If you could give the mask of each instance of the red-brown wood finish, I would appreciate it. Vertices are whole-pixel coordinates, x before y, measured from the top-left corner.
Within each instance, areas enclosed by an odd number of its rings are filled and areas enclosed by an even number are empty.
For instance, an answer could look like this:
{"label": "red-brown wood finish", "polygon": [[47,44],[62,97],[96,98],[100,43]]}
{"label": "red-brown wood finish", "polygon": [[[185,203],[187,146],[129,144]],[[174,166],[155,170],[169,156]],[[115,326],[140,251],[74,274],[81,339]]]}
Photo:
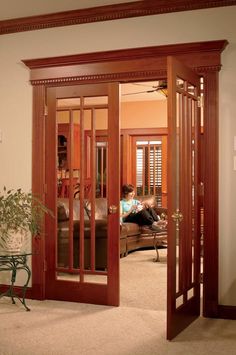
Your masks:
{"label": "red-brown wood finish", "polygon": [[47,205],[53,212],[55,216],[53,220],[48,218],[46,219],[45,228],[47,235],[45,242],[45,255],[47,266],[45,273],[45,286],[44,284],[45,296],[46,298],[50,298],[50,294],[54,292],[54,286],[51,280],[55,277],[56,257],[57,254],[55,246],[56,235],[57,217],[56,201],[57,193],[57,187],[56,180],[57,182],[56,159],[57,154],[56,147],[57,149],[56,105],[56,94],[55,90],[51,89],[46,89],[47,100],[47,104],[48,112],[45,124],[45,182],[47,185],[47,191],[45,191],[45,201]]}
{"label": "red-brown wood finish", "polygon": [[[167,301],[167,339],[171,340],[195,319],[200,315],[200,255],[199,244],[200,244],[198,190],[199,185],[198,166],[198,146],[200,130],[200,108],[197,109],[197,101],[200,91],[200,78],[194,72],[172,57],[168,57],[168,127],[169,131],[168,142],[168,218],[168,260],[167,283],[168,290]],[[183,79],[187,83],[193,85],[196,89],[194,95],[188,93],[187,85],[183,84],[183,88],[179,88],[177,84],[177,78]],[[177,222],[172,219],[173,214],[178,212],[182,213],[184,219]],[[194,140],[194,159],[192,153],[192,141]],[[179,306],[177,300],[181,301]],[[187,296],[191,293],[191,297]]]}
{"label": "red-brown wood finish", "polygon": [[[45,192],[46,188],[45,183],[45,112],[45,86],[41,86],[33,87],[33,112],[32,135],[32,192],[45,202]],[[32,298],[45,299],[45,293],[45,239],[48,235],[44,232],[42,236],[34,238],[32,241],[32,250],[33,254],[32,259]]]}
{"label": "red-brown wood finish", "polygon": [[[206,137],[208,143],[203,145],[203,155],[209,158],[205,160],[205,177],[210,176],[210,180],[205,185],[204,207],[206,211],[204,218],[207,227],[204,232],[205,246],[204,245],[205,268],[204,272],[208,274],[207,285],[204,281],[203,289],[207,286],[207,290],[213,290],[211,296],[209,291],[204,293],[206,307],[214,304],[214,316],[217,316],[218,292],[215,285],[218,281],[218,269],[214,267],[214,273],[211,272],[211,260],[218,260],[218,219],[217,215],[218,205],[218,193],[217,189],[218,163],[216,159],[216,153],[211,142],[218,144],[218,123],[215,119],[218,114],[218,100],[219,90],[216,78],[221,67],[221,54],[228,42],[224,39],[219,41],[192,43],[143,48],[128,49],[124,50],[63,57],[29,60],[22,61],[31,69],[30,76],[31,84],[35,86],[34,93],[34,125],[40,125],[37,121],[41,119],[39,112],[43,112],[44,106],[42,98],[38,97],[37,92],[48,85],[56,86],[106,81],[118,81],[126,82],[138,80],[161,79],[166,78],[166,55],[173,55],[204,77],[206,82],[204,95],[209,98],[205,101],[204,123],[207,130]],[[44,180],[38,178],[38,167],[35,163],[33,174],[35,178],[34,184],[36,191],[42,191]],[[44,154],[43,146],[38,155],[33,155],[33,161],[38,160],[40,154]],[[215,163],[210,163],[213,155]],[[43,130],[36,133],[42,136]],[[85,70],[83,63],[88,63]],[[42,282],[43,277],[36,280]],[[44,140],[38,137],[43,144]],[[43,274],[43,268],[39,271]],[[43,282],[39,287],[43,288]],[[42,174],[42,168],[39,173]]]}
{"label": "red-brown wood finish", "polygon": [[[204,107],[204,117],[208,117],[206,121],[204,118],[204,164],[204,225],[204,259],[203,257],[204,272],[203,305],[203,315],[209,317],[217,317],[218,315],[218,292],[218,277],[212,277],[212,275],[218,275],[218,256],[219,252],[218,237],[218,222],[219,216],[218,212],[219,200],[219,187],[218,183],[219,179],[219,112],[218,108],[219,76],[218,71],[204,76],[204,96],[205,100]],[[208,252],[211,257],[206,257]],[[211,251],[213,247],[214,252]]]}
{"label": "red-brown wood finish", "polygon": [[[22,60],[26,66],[32,69],[52,68],[54,67],[73,66],[74,69],[76,65],[86,64],[110,62],[122,61],[125,64],[130,62],[130,60],[143,59],[150,58],[155,59],[160,58],[162,59],[159,64],[163,66],[154,69],[159,70],[166,66],[165,60],[164,58],[168,55],[172,55],[178,57],[186,64],[188,61],[193,68],[197,68],[201,66],[203,71],[206,70],[206,67],[216,70],[215,66],[220,67],[220,59],[219,55],[225,48],[228,42],[225,40],[216,40],[214,41],[194,42],[178,44],[133,48],[99,52],[95,52],[82,54],[63,56],[44,58],[26,59]],[[44,76],[46,77],[47,73],[45,70],[39,72],[33,76],[31,70],[31,80],[36,80],[37,78],[43,80]],[[119,69],[115,71],[116,74],[120,73],[122,68],[120,62]],[[148,72],[148,66],[146,65],[141,69],[144,69],[144,73]],[[64,69],[62,80],[66,77]],[[133,63],[132,69],[135,70],[135,63]],[[187,60],[191,55],[191,61]],[[57,82],[52,80],[52,84]],[[80,72],[80,77],[83,75]]]}
{"label": "red-brown wood finish", "polygon": [[[86,172],[84,163],[85,151],[84,137],[85,117],[83,113],[86,106],[84,96],[104,96],[109,95],[108,116],[108,153],[108,205],[117,205],[117,212],[108,216],[108,232],[107,236],[108,242],[108,266],[107,271],[99,271],[95,269],[95,190],[95,173],[96,163],[95,159],[96,137],[96,114],[95,109],[91,109],[90,132],[90,146],[88,159],[89,163],[89,176],[91,183],[91,195],[89,199],[91,204],[90,231],[91,229],[90,248],[91,264],[89,270],[84,265],[84,251],[85,247],[84,232],[84,209],[80,207],[80,232],[79,236],[80,248],[80,265],[78,269],[73,262],[74,249],[73,240],[75,231],[73,231],[73,192],[70,188],[69,201],[69,260],[69,267],[61,269],[57,264],[57,225],[56,221],[48,221],[46,227],[50,232],[50,236],[46,242],[46,253],[47,265],[45,294],[46,298],[78,302],[82,302],[113,305],[115,306],[119,305],[119,202],[120,197],[119,189],[114,189],[119,180],[119,153],[119,138],[119,119],[113,119],[119,117],[119,84],[111,83],[113,84],[106,84],[79,86],[71,86],[56,88],[48,88],[48,114],[46,128],[46,142],[47,166],[46,180],[48,184],[48,191],[46,195],[46,200],[51,208],[56,213],[56,194],[55,190],[56,176],[56,135],[57,131],[56,126],[56,100],[63,97],[64,99],[74,97],[80,98],[81,106],[80,125],[81,129],[80,140],[81,147],[80,186],[80,206],[84,206],[84,189]],[[69,169],[70,175],[69,179],[72,180],[73,174],[72,164],[73,162],[72,156],[74,151],[73,142],[73,126],[72,117],[70,117],[70,129],[68,135],[71,142],[69,146]],[[105,276],[108,275],[107,283],[103,284],[95,284],[85,280],[85,274],[101,275]],[[80,275],[80,280],[68,280],[64,281],[57,278],[57,272],[63,272],[68,273],[76,273]],[[117,159],[112,159],[115,155]]]}
{"label": "red-brown wood finish", "polygon": [[[109,83],[109,97],[108,120],[108,172],[107,176],[108,194],[108,304],[118,306],[120,302],[120,276],[119,272],[120,244],[120,220],[119,216],[120,194],[120,123],[120,89],[118,83]],[[110,213],[109,211],[111,206],[116,206],[116,213]]]}
{"label": "red-brown wood finish", "polygon": [[[234,306],[229,306],[219,305],[218,307],[218,311],[217,316],[218,318],[229,319],[236,320],[236,307]],[[209,316],[210,318],[210,315]]]}
{"label": "red-brown wood finish", "polygon": [[37,30],[41,29],[64,26],[103,21],[107,21],[125,18],[144,16],[174,12],[185,11],[207,8],[236,5],[236,0],[192,0],[191,2],[186,0],[150,0],[148,1],[135,1],[127,3],[119,3],[111,5],[102,6],[76,10],[33,16],[21,18],[17,18],[0,21],[0,35],[17,32]]}

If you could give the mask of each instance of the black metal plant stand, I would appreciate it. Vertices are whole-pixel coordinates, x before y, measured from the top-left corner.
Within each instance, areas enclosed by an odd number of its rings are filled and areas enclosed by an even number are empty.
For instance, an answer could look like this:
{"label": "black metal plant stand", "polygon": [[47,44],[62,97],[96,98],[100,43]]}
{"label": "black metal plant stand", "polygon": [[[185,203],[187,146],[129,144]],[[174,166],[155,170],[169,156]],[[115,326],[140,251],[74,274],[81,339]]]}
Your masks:
{"label": "black metal plant stand", "polygon": [[[31,271],[27,264],[27,260],[29,255],[33,255],[30,253],[22,252],[16,253],[4,252],[0,252],[0,272],[3,271],[11,271],[11,283],[9,286],[8,290],[0,294],[0,298],[6,296],[11,298],[13,304],[15,304],[15,298],[17,298],[23,305],[25,307],[26,311],[30,311],[30,308],[26,306],[25,300],[25,296],[28,284],[29,284],[30,279],[31,275]],[[19,271],[20,270],[25,270],[27,274],[27,276],[26,283],[21,287],[22,289],[22,294],[21,296],[14,291],[14,286],[16,278],[17,271]]]}

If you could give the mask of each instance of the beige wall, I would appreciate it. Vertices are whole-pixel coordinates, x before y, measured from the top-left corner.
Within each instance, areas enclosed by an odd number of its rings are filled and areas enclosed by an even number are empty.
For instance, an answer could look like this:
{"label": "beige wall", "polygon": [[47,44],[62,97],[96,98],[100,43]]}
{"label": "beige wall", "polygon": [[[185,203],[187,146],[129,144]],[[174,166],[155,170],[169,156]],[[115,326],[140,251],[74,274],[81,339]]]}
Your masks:
{"label": "beige wall", "polygon": [[163,127],[167,127],[167,100],[159,100],[155,101],[135,102],[126,102],[122,103],[121,108],[121,128],[145,128]]}
{"label": "beige wall", "polygon": [[218,8],[159,15],[71,26],[0,36],[0,66],[1,70],[0,91],[1,102],[0,109],[0,129],[4,138],[0,146],[0,157],[1,165],[0,186],[16,187],[20,186],[26,189],[31,187],[31,148],[32,140],[31,131],[32,109],[32,89],[29,83],[29,73],[22,63],[20,59],[56,56],[116,49],[210,40],[227,39],[230,43],[222,55],[222,69],[220,73],[220,100],[219,104],[220,116],[219,136],[220,140],[220,178],[219,182],[220,202],[219,220],[220,232],[220,287],[219,294],[221,304],[236,305],[236,257],[236,219],[234,215],[234,208],[236,192],[236,171],[233,171],[233,157],[236,153],[233,149],[233,138],[236,134],[236,103],[235,99],[236,85],[236,28],[235,24],[236,12],[236,6]]}

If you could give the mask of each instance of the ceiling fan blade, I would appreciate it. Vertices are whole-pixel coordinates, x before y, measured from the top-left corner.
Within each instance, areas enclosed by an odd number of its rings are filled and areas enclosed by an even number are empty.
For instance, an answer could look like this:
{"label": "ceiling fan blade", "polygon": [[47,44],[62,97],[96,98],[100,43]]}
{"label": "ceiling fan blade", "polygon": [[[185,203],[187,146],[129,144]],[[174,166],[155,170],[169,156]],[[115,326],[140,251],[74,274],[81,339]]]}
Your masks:
{"label": "ceiling fan blade", "polygon": [[141,86],[141,87],[154,88],[154,86],[149,84],[143,83],[132,83],[132,85]]}
{"label": "ceiling fan blade", "polygon": [[145,90],[141,91],[131,92],[122,94],[122,96],[133,95],[149,93],[157,92],[156,93],[160,92],[161,93],[165,96],[167,97],[166,91],[167,87],[167,83],[163,81],[161,83],[157,82],[158,85],[152,86],[154,85],[147,85],[140,83],[132,83],[132,85],[144,86],[148,88],[149,87],[150,89]]}
{"label": "ceiling fan blade", "polygon": [[146,90],[144,91],[134,92],[130,93],[122,94],[123,96],[130,95],[140,94],[144,93],[153,92],[157,90],[150,90],[152,91]]}

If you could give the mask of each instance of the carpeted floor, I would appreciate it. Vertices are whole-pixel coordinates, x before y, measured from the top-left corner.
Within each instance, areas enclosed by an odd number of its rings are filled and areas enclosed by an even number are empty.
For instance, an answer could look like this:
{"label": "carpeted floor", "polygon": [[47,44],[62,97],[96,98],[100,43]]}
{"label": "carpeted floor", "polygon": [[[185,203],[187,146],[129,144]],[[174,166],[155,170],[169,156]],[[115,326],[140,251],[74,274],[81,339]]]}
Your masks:
{"label": "carpeted floor", "polygon": [[159,249],[160,262],[153,262],[156,255],[154,248],[149,250],[142,250],[131,253],[126,258],[122,258],[120,263],[121,279],[121,306],[134,307],[144,309],[166,311],[167,281],[167,249]]}
{"label": "carpeted floor", "polygon": [[164,301],[166,286],[166,255],[163,249],[160,263],[153,263],[154,250],[136,252],[121,260],[121,307],[110,307],[75,303],[52,301],[43,301],[27,300],[27,304],[31,307],[31,312],[25,312],[20,304],[12,305],[7,297],[0,300],[0,355],[132,355],[171,355],[194,354],[203,355],[211,353],[232,355],[236,354],[236,321],[199,318],[173,341],[168,343],[165,339],[166,314]]}

